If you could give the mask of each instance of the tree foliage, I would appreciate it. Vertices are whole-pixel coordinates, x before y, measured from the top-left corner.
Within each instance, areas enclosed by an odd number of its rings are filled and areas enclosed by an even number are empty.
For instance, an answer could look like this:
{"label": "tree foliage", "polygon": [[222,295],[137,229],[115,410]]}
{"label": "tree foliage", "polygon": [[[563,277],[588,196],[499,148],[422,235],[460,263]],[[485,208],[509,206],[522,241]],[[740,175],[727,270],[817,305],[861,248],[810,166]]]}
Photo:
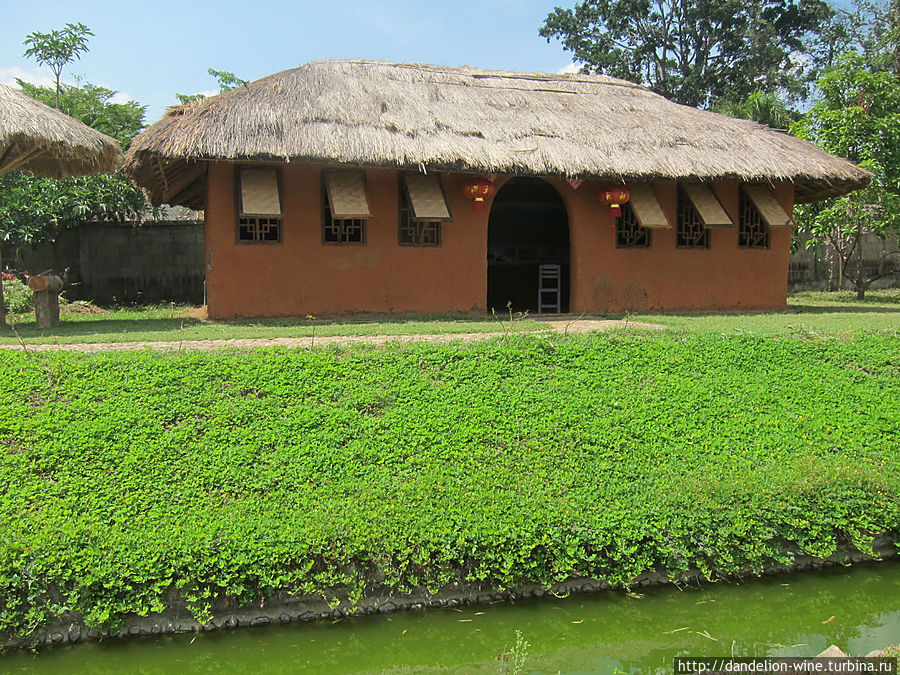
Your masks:
{"label": "tree foliage", "polygon": [[549,14],[539,34],[548,39],[557,38],[587,72],[602,73],[647,85],[655,91],[677,102],[693,106],[705,106],[718,99],[742,101],[757,90],[771,94],[780,89],[795,97],[804,94],[808,62],[802,57],[810,51],[810,38],[833,11],[821,0],[582,0],[572,9],[557,8]]}
{"label": "tree foliage", "polygon": [[53,30],[48,33],[33,32],[26,37],[24,44],[28,47],[25,52],[25,56],[34,58],[39,64],[48,66],[54,74],[56,82],[56,103],[55,107],[59,108],[60,90],[60,79],[63,68],[69,63],[80,58],[81,54],[88,51],[87,42],[87,37],[95,35],[83,23],[67,23],[63,29]]}
{"label": "tree foliage", "polygon": [[[0,242],[15,248],[52,239],[62,230],[88,222],[140,220],[149,207],[143,193],[120,173],[58,180],[34,176],[23,172],[12,172],[0,177]],[[82,81],[75,85],[58,85],[57,90],[17,80],[23,92],[44,103],[55,102],[61,111],[116,139],[125,149],[144,126],[145,107],[136,102],[117,103],[111,102],[117,91]],[[79,54],[87,49],[83,36],[91,33],[81,24],[69,24],[66,31],[55,31],[50,34],[33,33],[26,39],[26,43],[49,50],[55,41],[69,42],[69,52],[59,46],[56,65],[64,64],[66,55]],[[50,59],[52,53],[47,51],[42,58]]]}
{"label": "tree foliage", "polygon": [[[220,93],[248,84],[248,81],[241,79],[231,72],[225,71],[219,71],[209,67],[208,74],[216,78],[219,88]],[[204,94],[199,93],[190,95],[177,93],[175,95],[181,105],[206,98]]]}
{"label": "tree foliage", "polygon": [[736,118],[752,120],[776,129],[787,130],[799,117],[794,111],[790,110],[783,99],[776,94],[770,94],[757,90],[741,102],[719,101],[711,107],[713,111]]}
{"label": "tree foliage", "polygon": [[3,201],[0,211],[0,237],[17,245],[36,243],[53,238],[59,231],[87,222],[132,220],[140,216],[147,206],[144,196],[120,173],[68,178],[60,180],[35,176],[21,172],[11,172],[0,179],[0,191]]}
{"label": "tree foliage", "polygon": [[792,132],[815,143],[827,151],[850,159],[873,172],[873,179],[868,187],[839,198],[797,207],[799,229],[809,235],[808,246],[824,244],[834,250],[840,265],[840,285],[844,277],[852,282],[860,298],[874,281],[892,272],[892,261],[884,260],[874,269],[864,267],[862,255],[862,239],[868,233],[883,239],[891,233],[900,234],[900,78],[889,72],[875,69],[861,56],[852,53],[842,57],[826,75],[817,82],[822,96],[793,128]]}
{"label": "tree foliage", "polygon": [[836,65],[841,55],[854,51],[876,70],[887,70],[900,77],[900,0],[854,0],[849,7],[836,6],[833,13],[819,31],[818,39],[812,47],[811,54],[820,74]]}
{"label": "tree foliage", "polygon": [[[59,104],[60,111],[81,121],[91,127],[116,139],[122,146],[126,150],[133,139],[144,127],[144,118],[146,107],[132,100],[122,103],[115,103],[111,100],[119,92],[78,79],[78,85],[61,85]],[[18,86],[24,93],[46,104],[50,104],[55,96],[53,89],[33,84],[17,79]]]}

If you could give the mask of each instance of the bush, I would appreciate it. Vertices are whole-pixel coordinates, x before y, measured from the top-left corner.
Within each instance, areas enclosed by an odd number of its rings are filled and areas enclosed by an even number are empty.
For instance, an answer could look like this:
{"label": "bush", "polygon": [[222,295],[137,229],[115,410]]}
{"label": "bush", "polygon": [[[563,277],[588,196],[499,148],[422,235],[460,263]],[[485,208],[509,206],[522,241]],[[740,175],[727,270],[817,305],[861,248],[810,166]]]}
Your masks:
{"label": "bush", "polygon": [[34,298],[33,291],[28,286],[23,284],[15,278],[14,280],[3,280],[3,289],[6,311],[7,313],[14,314],[29,312],[33,307]]}

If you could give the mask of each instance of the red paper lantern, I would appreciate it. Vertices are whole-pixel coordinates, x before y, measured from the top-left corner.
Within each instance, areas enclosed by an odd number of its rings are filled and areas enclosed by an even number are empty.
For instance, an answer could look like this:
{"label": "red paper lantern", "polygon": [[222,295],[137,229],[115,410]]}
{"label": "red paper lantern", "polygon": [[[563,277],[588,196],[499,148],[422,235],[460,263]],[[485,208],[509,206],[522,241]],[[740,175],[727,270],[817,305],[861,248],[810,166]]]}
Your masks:
{"label": "red paper lantern", "polygon": [[630,198],[630,193],[627,188],[620,186],[613,186],[602,189],[599,195],[601,202],[609,207],[608,213],[611,218],[616,219],[621,217],[621,205],[627,203]]}
{"label": "red paper lantern", "polygon": [[496,192],[495,186],[490,182],[484,179],[479,179],[466,182],[463,187],[463,194],[472,201],[473,211],[483,211],[487,210],[487,200],[491,198]]}

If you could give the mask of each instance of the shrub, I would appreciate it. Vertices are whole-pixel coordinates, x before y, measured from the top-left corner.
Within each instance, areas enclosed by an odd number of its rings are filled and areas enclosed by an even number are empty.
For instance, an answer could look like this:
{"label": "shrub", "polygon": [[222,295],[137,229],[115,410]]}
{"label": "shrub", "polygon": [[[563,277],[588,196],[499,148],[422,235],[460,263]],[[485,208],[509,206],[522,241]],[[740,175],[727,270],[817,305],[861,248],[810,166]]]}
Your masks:
{"label": "shrub", "polygon": [[33,308],[34,296],[33,291],[27,285],[23,284],[17,279],[11,280],[3,280],[3,289],[6,311],[11,314],[15,314],[28,312]]}

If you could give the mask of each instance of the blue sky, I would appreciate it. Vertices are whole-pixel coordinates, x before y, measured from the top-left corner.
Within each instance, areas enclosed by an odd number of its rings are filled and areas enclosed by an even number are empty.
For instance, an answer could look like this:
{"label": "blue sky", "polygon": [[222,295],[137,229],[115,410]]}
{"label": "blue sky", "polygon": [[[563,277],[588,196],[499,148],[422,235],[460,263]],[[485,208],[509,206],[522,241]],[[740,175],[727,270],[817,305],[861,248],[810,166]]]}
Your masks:
{"label": "blue sky", "polygon": [[147,105],[147,122],[155,122],[175,100],[175,93],[213,92],[217,85],[206,69],[229,70],[248,81],[314,60],[334,58],[362,58],[514,70],[557,72],[572,61],[555,40],[550,45],[536,33],[555,5],[572,6],[575,0],[458,0],[449,3],[430,0],[330,0],[286,2],[267,0],[227,0],[204,2],[159,0],[155,2],[44,0],[40,2],[4,3],[0,45],[0,82],[14,84],[14,77],[37,83],[50,83],[52,72],[23,57],[23,41],[30,32],[62,28],[66,22],[83,22],[96,34],[89,42],[90,51],[64,71],[63,80],[71,81],[76,74]]}

